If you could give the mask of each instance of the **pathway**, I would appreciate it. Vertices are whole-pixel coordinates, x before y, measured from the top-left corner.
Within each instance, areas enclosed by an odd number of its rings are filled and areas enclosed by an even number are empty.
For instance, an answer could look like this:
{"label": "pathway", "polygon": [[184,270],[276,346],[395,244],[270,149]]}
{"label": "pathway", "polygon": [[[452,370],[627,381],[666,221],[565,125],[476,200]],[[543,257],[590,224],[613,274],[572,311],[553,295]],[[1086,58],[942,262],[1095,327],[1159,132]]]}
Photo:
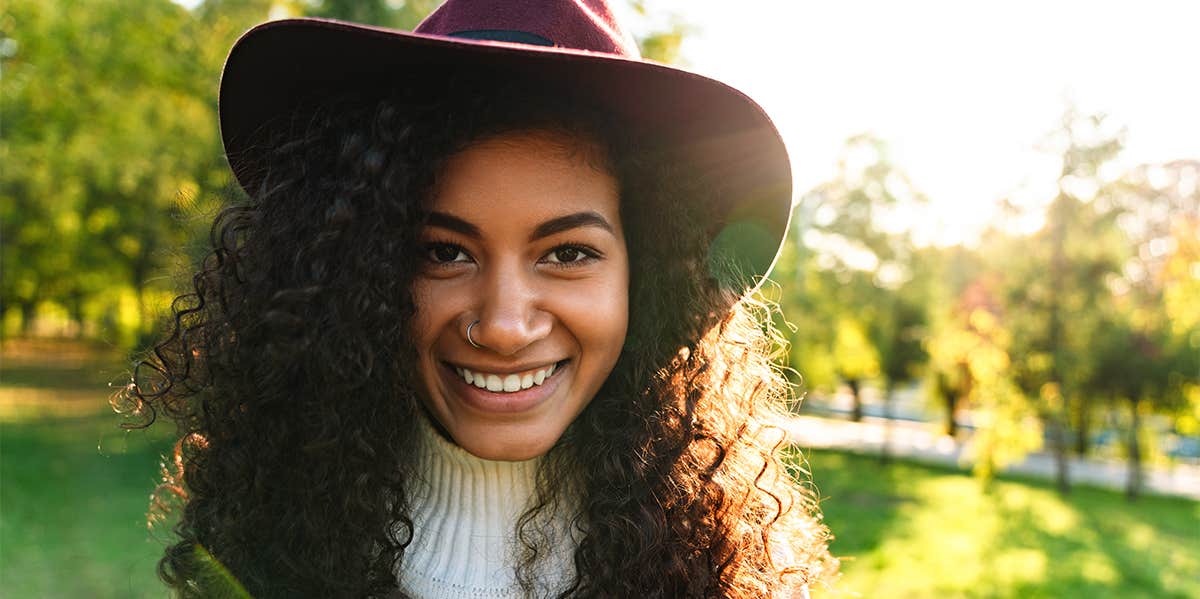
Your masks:
{"label": "pathway", "polygon": [[[879,453],[885,434],[884,419],[867,417],[861,423],[810,416],[794,416],[786,426],[793,442],[803,448],[815,448],[849,450],[862,453]],[[892,455],[921,461],[950,465],[961,465],[965,445],[934,431],[932,424],[894,419],[891,428],[889,446]],[[1151,493],[1185,497],[1200,500],[1200,465],[1177,464],[1171,467],[1147,467],[1144,473],[1144,491]],[[1107,460],[1070,458],[1069,475],[1072,482],[1119,490],[1123,490],[1128,476],[1125,462]],[[1010,466],[1004,472],[1050,479],[1055,476],[1055,463],[1052,454],[1039,452],[1029,455],[1023,462]]]}

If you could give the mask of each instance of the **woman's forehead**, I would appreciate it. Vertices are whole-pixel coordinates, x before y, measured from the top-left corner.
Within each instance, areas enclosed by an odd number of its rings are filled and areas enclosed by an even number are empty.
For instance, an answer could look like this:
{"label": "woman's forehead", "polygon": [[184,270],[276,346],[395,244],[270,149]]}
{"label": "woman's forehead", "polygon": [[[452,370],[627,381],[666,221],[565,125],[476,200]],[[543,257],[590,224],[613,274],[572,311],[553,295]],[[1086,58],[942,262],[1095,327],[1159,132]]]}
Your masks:
{"label": "woman's forehead", "polygon": [[523,130],[486,137],[448,158],[440,174],[427,208],[431,212],[448,214],[482,227],[515,221],[538,222],[566,214],[586,212],[599,214],[619,230],[619,187],[615,177],[598,163],[603,151],[597,143],[587,138],[556,131]]}
{"label": "woman's forehead", "polygon": [[[482,135],[467,145],[468,150],[474,148],[508,149],[518,153],[560,160],[566,162],[581,162],[603,173],[610,174],[614,171],[608,149],[604,143],[595,136],[582,131],[560,127],[530,127],[510,130]],[[452,155],[451,159],[462,154],[464,150]]]}

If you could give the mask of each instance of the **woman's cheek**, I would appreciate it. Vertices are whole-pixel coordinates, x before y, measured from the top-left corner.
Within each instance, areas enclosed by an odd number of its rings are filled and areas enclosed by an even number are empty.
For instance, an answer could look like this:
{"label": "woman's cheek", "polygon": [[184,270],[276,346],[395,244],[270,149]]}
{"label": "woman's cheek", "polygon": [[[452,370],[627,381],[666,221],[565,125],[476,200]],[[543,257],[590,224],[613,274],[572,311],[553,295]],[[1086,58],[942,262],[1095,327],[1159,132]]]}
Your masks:
{"label": "woman's cheek", "polygon": [[459,283],[452,279],[446,279],[420,276],[413,282],[413,295],[415,311],[411,326],[413,342],[420,348],[427,348],[433,345],[441,331],[448,326],[453,326],[454,319],[469,308],[469,292]]}
{"label": "woman's cheek", "polygon": [[628,273],[617,271],[589,282],[587,286],[581,286],[564,308],[570,315],[570,323],[563,323],[574,331],[585,351],[614,364],[624,344],[628,323]]}

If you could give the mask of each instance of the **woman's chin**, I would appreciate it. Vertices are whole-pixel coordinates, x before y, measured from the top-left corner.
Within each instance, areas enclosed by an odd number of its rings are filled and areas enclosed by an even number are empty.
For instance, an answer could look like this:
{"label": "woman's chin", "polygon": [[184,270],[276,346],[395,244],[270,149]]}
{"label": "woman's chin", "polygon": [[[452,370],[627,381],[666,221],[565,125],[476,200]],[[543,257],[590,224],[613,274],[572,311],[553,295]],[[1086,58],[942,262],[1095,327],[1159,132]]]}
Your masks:
{"label": "woman's chin", "polygon": [[459,422],[450,433],[456,445],[472,455],[482,459],[496,461],[524,461],[539,457],[547,453],[562,435],[566,427],[552,421],[537,421],[527,422],[513,421],[505,423],[485,422]]}

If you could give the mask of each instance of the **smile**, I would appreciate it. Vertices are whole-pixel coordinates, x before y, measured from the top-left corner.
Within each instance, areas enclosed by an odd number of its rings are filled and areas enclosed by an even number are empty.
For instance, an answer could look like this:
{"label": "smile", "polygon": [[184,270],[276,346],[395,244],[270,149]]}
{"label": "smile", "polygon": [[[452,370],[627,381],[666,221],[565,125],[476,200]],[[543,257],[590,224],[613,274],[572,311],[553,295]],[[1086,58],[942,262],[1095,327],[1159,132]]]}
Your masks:
{"label": "smile", "polygon": [[467,384],[496,393],[512,393],[541,385],[554,374],[560,364],[554,363],[547,366],[516,373],[506,374],[499,374],[473,371],[464,367],[455,366],[454,370]]}

